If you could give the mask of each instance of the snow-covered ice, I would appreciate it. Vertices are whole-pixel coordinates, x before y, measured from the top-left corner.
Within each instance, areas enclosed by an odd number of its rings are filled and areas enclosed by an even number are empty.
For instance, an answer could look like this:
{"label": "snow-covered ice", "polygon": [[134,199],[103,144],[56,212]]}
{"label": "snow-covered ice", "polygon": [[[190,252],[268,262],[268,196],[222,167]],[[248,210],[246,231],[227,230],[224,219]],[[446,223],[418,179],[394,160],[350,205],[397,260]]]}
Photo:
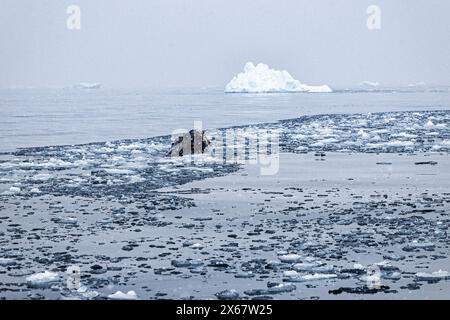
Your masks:
{"label": "snow-covered ice", "polygon": [[243,71],[236,76],[226,85],[225,92],[230,93],[262,93],[295,92],[326,93],[332,92],[332,89],[326,85],[312,86],[302,83],[294,78],[285,70],[279,70],[271,69],[267,64],[260,63],[255,66],[252,62],[247,62]]}
{"label": "snow-covered ice", "polygon": [[282,262],[287,263],[292,263],[299,262],[301,260],[301,256],[297,254],[289,254],[285,255],[279,256],[279,260]]}
{"label": "snow-covered ice", "polygon": [[34,274],[30,276],[29,275],[26,279],[28,286],[38,288],[43,288],[51,286],[53,283],[57,282],[58,278],[58,274],[53,272],[48,271],[44,271],[46,272]]}
{"label": "snow-covered ice", "polygon": [[449,278],[450,278],[450,276],[449,272],[441,270],[438,271],[430,273],[420,272],[415,274],[416,280],[421,281],[436,281],[443,280]]}
{"label": "snow-covered ice", "polygon": [[137,294],[135,293],[136,292],[132,290],[125,293],[121,291],[118,291],[113,294],[108,295],[109,300],[110,299],[121,300],[137,300]]}

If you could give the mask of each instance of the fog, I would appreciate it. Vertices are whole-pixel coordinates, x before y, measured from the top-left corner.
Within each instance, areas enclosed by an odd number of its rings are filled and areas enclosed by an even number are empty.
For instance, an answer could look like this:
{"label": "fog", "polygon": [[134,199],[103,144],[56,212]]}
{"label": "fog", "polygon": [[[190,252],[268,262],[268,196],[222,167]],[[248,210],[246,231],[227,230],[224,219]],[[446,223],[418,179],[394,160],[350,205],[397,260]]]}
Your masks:
{"label": "fog", "polygon": [[[100,82],[109,87],[223,86],[242,69],[246,61],[263,62],[274,68],[288,70],[294,78],[309,84],[352,85],[368,80],[388,85],[406,85],[419,82],[430,84],[450,84],[450,2],[443,0],[374,0],[370,1],[358,0],[282,0],[81,0],[63,1],[41,0],[2,0],[0,11],[0,87],[29,86],[64,86],[79,82]],[[374,4],[381,9],[381,29],[370,30],[367,26],[367,7]],[[81,11],[80,30],[67,29],[68,5],[78,5]]]}

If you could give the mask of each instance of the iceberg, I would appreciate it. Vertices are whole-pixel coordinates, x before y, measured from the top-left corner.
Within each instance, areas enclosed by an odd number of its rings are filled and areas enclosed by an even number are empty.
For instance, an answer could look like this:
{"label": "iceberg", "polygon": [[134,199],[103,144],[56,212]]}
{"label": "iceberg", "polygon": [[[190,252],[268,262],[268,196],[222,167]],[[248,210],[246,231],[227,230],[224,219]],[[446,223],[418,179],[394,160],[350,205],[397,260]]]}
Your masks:
{"label": "iceberg", "polygon": [[328,85],[312,86],[300,83],[299,81],[295,79],[285,70],[279,70],[271,69],[267,64],[260,63],[255,66],[252,62],[247,62],[244,68],[244,71],[235,76],[226,86],[225,91],[227,93],[277,93],[298,92],[321,93],[328,93],[333,91]]}
{"label": "iceberg", "polygon": [[380,83],[378,82],[367,81],[363,81],[361,84],[361,85],[371,87],[376,87],[380,86]]}
{"label": "iceberg", "polygon": [[78,83],[73,86],[76,89],[98,89],[102,87],[101,83]]}

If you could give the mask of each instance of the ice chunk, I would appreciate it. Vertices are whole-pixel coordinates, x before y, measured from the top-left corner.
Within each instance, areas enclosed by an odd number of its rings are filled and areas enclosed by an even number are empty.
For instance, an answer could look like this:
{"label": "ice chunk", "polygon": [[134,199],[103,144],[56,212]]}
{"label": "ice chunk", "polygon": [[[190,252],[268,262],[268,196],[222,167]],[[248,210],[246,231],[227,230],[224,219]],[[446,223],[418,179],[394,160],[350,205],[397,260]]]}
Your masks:
{"label": "ice chunk", "polygon": [[444,280],[450,278],[450,276],[449,272],[441,270],[431,273],[426,273],[422,272],[416,273],[416,275],[415,276],[418,281],[435,281]]}
{"label": "ice chunk", "polygon": [[8,258],[0,258],[0,266],[8,266],[15,265],[16,263],[16,261],[12,259]]}
{"label": "ice chunk", "polygon": [[300,261],[301,260],[301,256],[297,254],[287,254],[285,255],[279,256],[279,260],[284,263],[295,263]]}
{"label": "ice chunk", "polygon": [[21,191],[21,189],[17,187],[10,187],[9,192],[9,193],[13,194],[16,193],[20,193]]}
{"label": "ice chunk", "polygon": [[300,82],[292,77],[287,71],[271,69],[267,64],[260,63],[255,66],[252,62],[247,62],[242,73],[240,73],[236,76],[226,85],[225,92],[230,93],[268,93],[291,92],[329,93],[333,91],[327,85],[313,86],[300,83]]}
{"label": "ice chunk", "polygon": [[47,271],[46,271],[42,273],[38,273],[27,277],[26,279],[28,286],[36,288],[44,288],[49,287],[58,280],[58,274],[53,272]]}
{"label": "ice chunk", "polygon": [[308,281],[325,280],[336,278],[337,278],[337,274],[323,273],[318,273],[301,275],[301,274],[294,270],[284,271],[284,280],[288,282],[304,282]]}
{"label": "ice chunk", "polygon": [[110,299],[119,300],[137,300],[137,294],[135,293],[136,292],[132,290],[125,293],[121,291],[118,291],[113,294],[108,295],[109,300]]}
{"label": "ice chunk", "polygon": [[220,300],[236,300],[239,298],[239,294],[236,290],[232,289],[230,290],[226,290],[216,293],[215,296]]}

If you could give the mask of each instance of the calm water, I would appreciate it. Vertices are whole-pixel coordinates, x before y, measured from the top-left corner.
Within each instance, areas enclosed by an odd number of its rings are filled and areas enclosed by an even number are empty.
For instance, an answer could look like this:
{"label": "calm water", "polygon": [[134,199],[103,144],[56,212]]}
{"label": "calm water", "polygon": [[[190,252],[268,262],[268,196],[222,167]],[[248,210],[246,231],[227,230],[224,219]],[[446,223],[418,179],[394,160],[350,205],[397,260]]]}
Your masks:
{"label": "calm water", "polygon": [[0,89],[0,151],[7,151],[23,147],[86,143],[131,138],[143,138],[172,133],[176,129],[192,127],[194,121],[203,121],[204,128],[212,128],[266,122],[299,117],[305,115],[331,113],[360,113],[390,111],[429,110],[441,110],[450,108],[450,89],[428,89],[418,91],[410,90],[387,90],[375,92],[342,90],[329,94],[270,94],[262,95],[224,94],[221,89],[167,89],[163,90],[147,89],[100,89],[96,90],[64,89]]}

